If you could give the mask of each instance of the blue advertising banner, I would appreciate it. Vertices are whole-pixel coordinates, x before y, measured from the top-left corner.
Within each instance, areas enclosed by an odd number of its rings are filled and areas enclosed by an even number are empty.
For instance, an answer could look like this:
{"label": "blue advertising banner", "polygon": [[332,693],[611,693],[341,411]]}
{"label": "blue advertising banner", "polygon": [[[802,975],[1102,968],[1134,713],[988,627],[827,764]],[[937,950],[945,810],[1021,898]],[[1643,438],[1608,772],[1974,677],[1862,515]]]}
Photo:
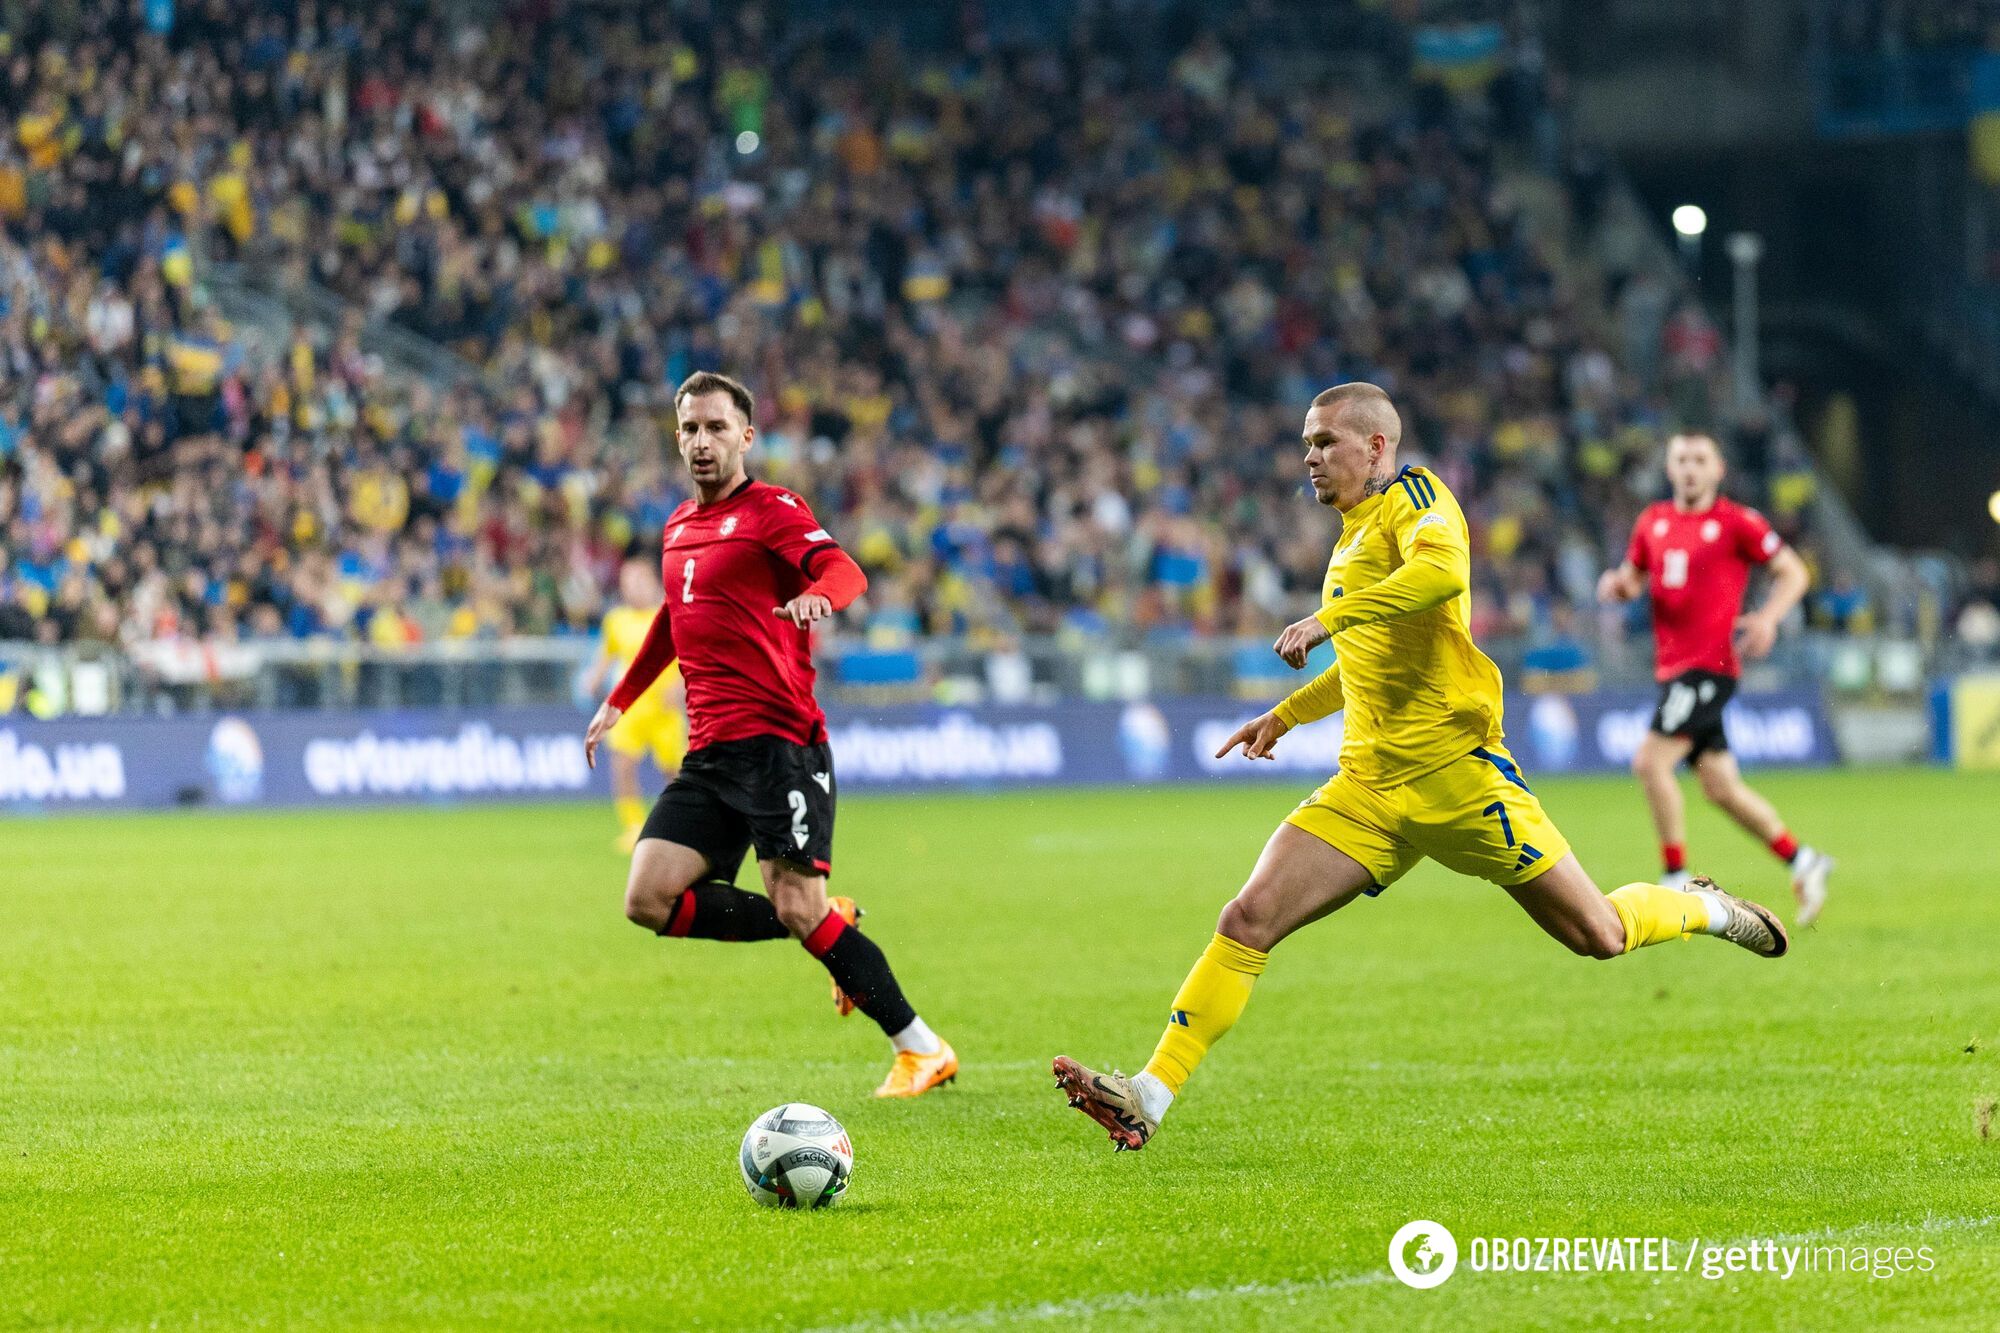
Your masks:
{"label": "blue advertising banner", "polygon": [[[0,721],[0,808],[37,810],[208,805],[325,805],[499,799],[609,797],[607,770],[587,768],[580,740],[587,716],[568,707],[451,711],[249,713],[178,717]],[[1080,702],[1022,707],[907,707],[835,711],[829,724],[839,781],[846,789],[908,790],[1273,778],[1313,785],[1337,768],[1342,719],[1331,718],[1287,735],[1272,761],[1217,760],[1213,754],[1256,707],[1229,700],[1178,699],[1124,704]],[[1626,766],[1650,720],[1652,696],[1636,692],[1509,699],[1510,746],[1529,774],[1618,770]],[[1742,695],[1726,714],[1732,747],[1747,765],[1827,764],[1837,760],[1830,725],[1817,690]]]}
{"label": "blue advertising banner", "polygon": [[[839,778],[845,787],[915,788],[956,785],[1089,784],[1280,777],[1317,783],[1337,768],[1343,720],[1337,716],[1287,734],[1270,761],[1217,760],[1214,753],[1259,707],[1229,700],[1178,699],[1125,704],[1075,703],[1023,708],[911,708],[832,716],[830,730]],[[1515,696],[1507,700],[1508,746],[1529,773],[1623,771],[1650,724],[1655,698],[1651,692],[1630,691],[1576,696]],[[1838,759],[1829,719],[1817,689],[1739,695],[1724,715],[1732,747],[1746,766],[1831,764]]]}
{"label": "blue advertising banner", "polygon": [[0,721],[0,805],[43,807],[221,805],[298,805],[609,794],[606,776],[586,767],[580,738],[586,718],[569,708],[467,711],[241,713],[192,717]]}

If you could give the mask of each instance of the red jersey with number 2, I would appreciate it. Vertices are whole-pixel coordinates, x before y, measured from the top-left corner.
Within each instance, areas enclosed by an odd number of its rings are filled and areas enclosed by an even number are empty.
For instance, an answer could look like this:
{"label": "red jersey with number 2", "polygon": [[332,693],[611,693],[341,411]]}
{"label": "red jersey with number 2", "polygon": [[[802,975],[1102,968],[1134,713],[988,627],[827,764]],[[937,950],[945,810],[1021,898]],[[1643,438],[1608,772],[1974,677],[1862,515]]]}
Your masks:
{"label": "red jersey with number 2", "polygon": [[825,717],[815,698],[809,631],[772,612],[806,589],[824,555],[839,548],[799,495],[769,483],[753,480],[710,506],[685,500],[668,519],[663,536],[662,575],[673,648],[682,668],[690,726],[690,748],[769,734],[804,746],[826,740]]}
{"label": "red jersey with number 2", "polygon": [[1734,677],[1741,674],[1732,636],[1752,567],[1769,561],[1780,550],[1783,541],[1759,512],[1720,497],[1708,509],[1689,513],[1680,512],[1671,502],[1655,502],[1638,516],[1628,549],[1627,561],[1648,575],[1656,651],[1656,677],[1664,682],[1693,669]]}

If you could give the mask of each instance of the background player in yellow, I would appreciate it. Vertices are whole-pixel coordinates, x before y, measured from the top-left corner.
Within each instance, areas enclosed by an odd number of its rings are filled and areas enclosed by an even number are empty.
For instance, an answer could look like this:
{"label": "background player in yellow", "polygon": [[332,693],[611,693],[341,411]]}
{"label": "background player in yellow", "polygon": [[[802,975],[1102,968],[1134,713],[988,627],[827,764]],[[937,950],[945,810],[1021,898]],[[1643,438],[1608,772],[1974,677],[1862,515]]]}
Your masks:
{"label": "background player in yellow", "polygon": [[[638,764],[650,752],[666,782],[676,777],[687,749],[688,732],[678,664],[670,665],[653,685],[621,717],[609,734],[614,805],[621,829],[616,845],[628,854],[635,845],[648,808],[639,788]],[[621,604],[605,614],[601,627],[602,648],[585,679],[585,689],[593,696],[599,694],[607,673],[622,676],[639,650],[663,597],[655,566],[649,559],[631,558],[621,564],[619,582]]]}
{"label": "background player in yellow", "polygon": [[1469,636],[1469,542],[1464,516],[1445,485],[1424,468],[1397,468],[1400,420],[1385,391],[1353,382],[1315,397],[1303,428],[1304,460],[1316,499],[1344,515],[1317,614],[1286,628],[1274,648],[1295,669],[1329,636],[1338,655],[1334,665],[1231,737],[1217,757],[1241,746],[1247,759],[1267,758],[1288,729],[1346,709],[1339,773],[1307,798],[1272,835],[1246,885],[1221,912],[1215,935],[1173,1000],[1165,1033],[1141,1075],[1100,1074],[1065,1056],[1054,1061],[1056,1080],[1073,1105],[1104,1127],[1120,1150],[1142,1148],[1209,1047],[1235,1024],[1275,944],[1297,929],[1391,885],[1425,857],[1505,887],[1536,923],[1576,954],[1603,959],[1695,933],[1718,935],[1765,957],[1780,957],[1789,945],[1782,926],[1771,912],[1696,878],[1685,892],[1643,882],[1600,893],[1547,815],[1503,744],[1501,674]]}

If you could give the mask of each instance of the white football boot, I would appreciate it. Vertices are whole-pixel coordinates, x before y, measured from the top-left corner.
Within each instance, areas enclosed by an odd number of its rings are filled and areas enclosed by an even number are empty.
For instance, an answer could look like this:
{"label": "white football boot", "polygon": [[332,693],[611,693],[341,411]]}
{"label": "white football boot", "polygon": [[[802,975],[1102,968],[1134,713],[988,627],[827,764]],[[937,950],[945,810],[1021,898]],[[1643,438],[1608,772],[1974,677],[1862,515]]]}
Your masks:
{"label": "white football boot", "polygon": [[1831,856],[1803,845],[1791,863],[1791,884],[1798,906],[1794,924],[1800,926],[1811,926],[1824,907],[1828,894],[1828,879],[1838,863]]}

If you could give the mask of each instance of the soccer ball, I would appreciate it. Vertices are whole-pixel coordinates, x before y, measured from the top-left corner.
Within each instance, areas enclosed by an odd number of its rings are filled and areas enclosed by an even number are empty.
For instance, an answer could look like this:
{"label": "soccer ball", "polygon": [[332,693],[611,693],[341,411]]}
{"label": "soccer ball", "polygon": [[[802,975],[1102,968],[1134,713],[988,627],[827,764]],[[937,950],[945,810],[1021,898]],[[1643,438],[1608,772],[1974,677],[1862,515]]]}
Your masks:
{"label": "soccer ball", "polygon": [[790,1208],[823,1208],[836,1203],[845,1194],[853,1164],[853,1151],[844,1128],[824,1109],[804,1103],[787,1103],[764,1113],[748,1129],[741,1144],[740,1167],[746,1190],[755,1201],[766,1206]]}

